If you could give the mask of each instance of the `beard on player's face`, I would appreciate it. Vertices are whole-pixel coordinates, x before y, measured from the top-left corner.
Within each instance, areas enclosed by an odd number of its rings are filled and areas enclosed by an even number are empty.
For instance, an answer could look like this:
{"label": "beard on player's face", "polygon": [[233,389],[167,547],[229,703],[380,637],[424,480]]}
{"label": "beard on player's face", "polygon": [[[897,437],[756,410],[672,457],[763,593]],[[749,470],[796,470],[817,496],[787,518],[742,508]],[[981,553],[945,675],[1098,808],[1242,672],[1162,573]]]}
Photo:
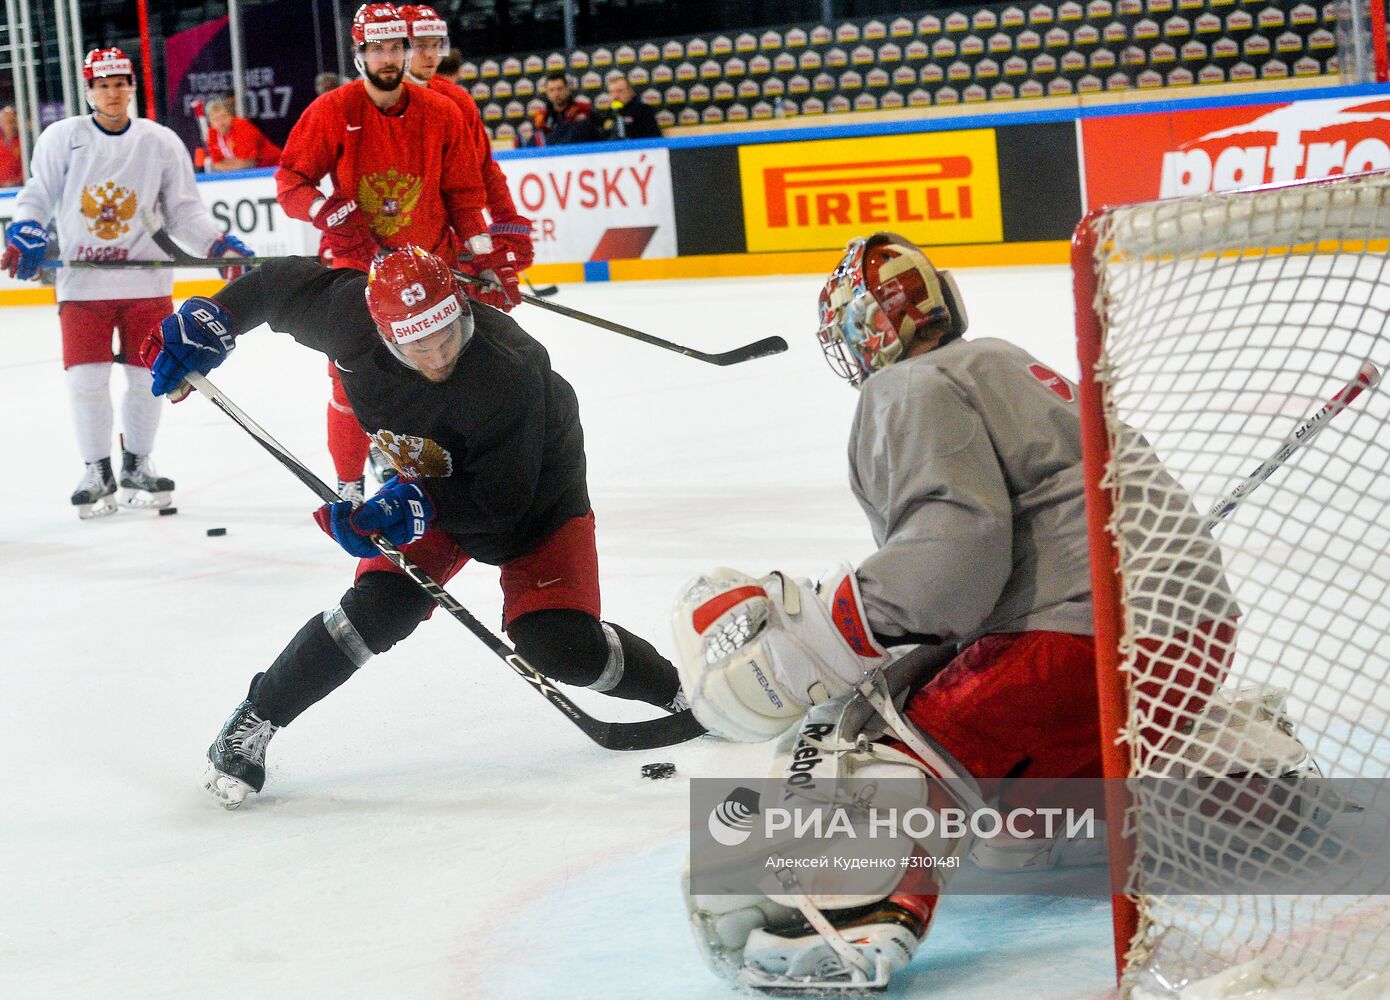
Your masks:
{"label": "beard on player's face", "polygon": [[367,80],[377,89],[388,92],[393,91],[401,85],[404,76],[402,64],[391,63],[378,67],[374,72],[370,67],[364,70]]}

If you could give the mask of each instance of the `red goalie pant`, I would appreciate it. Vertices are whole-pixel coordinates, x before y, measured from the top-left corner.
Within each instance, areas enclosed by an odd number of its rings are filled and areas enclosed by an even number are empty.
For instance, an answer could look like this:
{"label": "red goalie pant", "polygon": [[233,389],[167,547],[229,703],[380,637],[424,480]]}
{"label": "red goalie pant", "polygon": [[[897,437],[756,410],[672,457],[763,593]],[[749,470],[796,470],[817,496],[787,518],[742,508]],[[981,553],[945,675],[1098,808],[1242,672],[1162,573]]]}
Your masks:
{"label": "red goalie pant", "polygon": [[[966,648],[935,677],[910,697],[905,714],[953,755],[981,784],[987,798],[997,778],[1099,778],[1102,774],[1094,639],[1088,636],[1036,631],[986,635]],[[1147,640],[1140,642],[1143,659],[1136,676],[1155,676],[1138,684],[1139,703],[1154,724],[1142,734],[1147,743],[1160,742],[1171,728],[1202,709],[1227,672],[1234,643],[1234,623],[1208,621],[1163,643]]]}

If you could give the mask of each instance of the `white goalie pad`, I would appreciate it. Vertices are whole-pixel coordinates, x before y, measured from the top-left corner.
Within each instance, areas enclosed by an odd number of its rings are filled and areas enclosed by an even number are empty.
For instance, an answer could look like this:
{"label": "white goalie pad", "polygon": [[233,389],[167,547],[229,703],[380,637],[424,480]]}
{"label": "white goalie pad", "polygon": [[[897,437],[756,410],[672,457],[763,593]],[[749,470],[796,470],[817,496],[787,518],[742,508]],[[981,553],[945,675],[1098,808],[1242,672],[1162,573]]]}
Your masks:
{"label": "white goalie pad", "polygon": [[826,578],[818,594],[809,582],[774,573],[759,579],[733,569],[719,568],[690,580],[681,589],[673,617],[678,672],[697,719],[710,731],[733,741],[758,742],[780,735],[813,704],[849,693],[868,671],[884,665],[890,657],[874,639],[863,614],[857,582],[851,569],[844,564]]}
{"label": "white goalie pad", "polygon": [[[856,877],[853,894],[844,892],[844,876],[828,882],[825,869],[793,862],[786,869],[797,873],[794,880],[769,872],[759,884],[763,895],[693,895],[687,870],[683,885],[692,928],[701,954],[717,974],[754,988],[793,991],[881,988],[912,959],[920,940],[904,923],[873,916],[901,883],[905,873],[896,867],[867,864]],[[893,829],[867,836],[869,810],[903,813],[960,801],[945,793],[948,786],[907,753],[860,737],[873,713],[862,696],[854,695],[815,705],[798,728],[787,732],[778,747],[769,772],[777,781],[774,799],[780,807],[815,809],[830,803],[844,806],[855,832],[834,834],[854,847],[844,852],[858,858],[897,858],[918,853],[942,859],[933,877],[943,887],[973,843],[973,835],[945,836],[939,823],[927,835],[912,837]],[[796,837],[789,832],[757,855],[792,859],[824,853],[824,841]],[[976,786],[968,774],[950,774],[948,782]]]}

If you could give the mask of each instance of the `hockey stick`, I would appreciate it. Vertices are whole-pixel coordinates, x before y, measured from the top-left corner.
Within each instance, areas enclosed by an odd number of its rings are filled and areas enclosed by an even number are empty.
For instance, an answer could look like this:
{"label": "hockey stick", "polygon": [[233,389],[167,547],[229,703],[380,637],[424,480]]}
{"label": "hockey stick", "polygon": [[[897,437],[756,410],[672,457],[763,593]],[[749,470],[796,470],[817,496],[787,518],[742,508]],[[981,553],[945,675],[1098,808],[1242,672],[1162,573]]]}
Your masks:
{"label": "hockey stick", "polygon": [[539,288],[533,285],[529,278],[523,275],[523,279],[532,295],[539,297],[550,297],[558,293],[559,289],[557,285],[546,286]]}
{"label": "hockey stick", "polygon": [[[521,301],[582,322],[714,365],[726,366],[784,352],[789,348],[786,342],[781,336],[773,336],[720,353],[708,353],[674,343],[621,324],[527,294],[521,293]],[[455,278],[486,287],[500,287],[497,283],[454,270]]]}
{"label": "hockey stick", "polygon": [[[728,351],[717,353],[702,352],[587,313],[547,301],[543,297],[521,293],[522,301],[579,321],[714,365],[726,366],[784,352],[789,348],[781,336],[772,336]],[[223,258],[198,258],[189,254],[178,245],[150,212],[141,209],[141,218],[156,245],[169,254],[177,266],[209,266]],[[454,270],[454,276],[461,280],[486,287],[501,287],[494,283]],[[242,262],[258,260],[252,258],[230,258]],[[214,266],[229,266],[225,262]],[[274,258],[261,258],[262,262]]]}
{"label": "hockey stick", "polygon": [[1381,380],[1381,371],[1367,359],[1353,380],[1345,385],[1313,414],[1298,425],[1284,441],[1276,453],[1215,503],[1209,513],[1203,529],[1210,531],[1233,511],[1243,499],[1269,478],[1299,449],[1312,440],[1323,426],[1364,392],[1375,388]]}
{"label": "hockey stick", "polygon": [[45,269],[55,269],[59,268],[104,270],[121,269],[151,269],[211,267],[216,268],[258,266],[269,261],[286,259],[282,257],[234,257],[200,258],[184,254],[180,260],[134,260],[82,261],[45,260],[40,266]]}
{"label": "hockey stick", "polygon": [[[378,550],[406,575],[430,595],[437,605],[453,616],[597,744],[609,750],[647,750],[682,743],[704,734],[705,730],[688,710],[657,719],[627,723],[601,721],[589,715],[577,706],[506,643],[494,635],[433,579],[396,547],[378,535],[371,538]],[[338,495],[201,374],[190,373],[186,380],[243,429],[325,503],[338,502]]]}

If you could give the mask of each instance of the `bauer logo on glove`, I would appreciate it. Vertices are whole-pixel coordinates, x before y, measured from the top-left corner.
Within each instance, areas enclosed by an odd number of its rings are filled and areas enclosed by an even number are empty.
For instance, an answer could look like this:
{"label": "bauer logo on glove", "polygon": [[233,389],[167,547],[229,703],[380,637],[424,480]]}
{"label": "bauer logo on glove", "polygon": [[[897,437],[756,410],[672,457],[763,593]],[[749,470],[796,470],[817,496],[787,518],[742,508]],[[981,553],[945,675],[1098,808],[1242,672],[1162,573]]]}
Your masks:
{"label": "bauer logo on glove", "polygon": [[414,542],[427,532],[435,517],[435,507],[428,493],[416,482],[397,479],[386,485],[356,509],[350,501],[341,501],[323,506],[312,515],[323,531],[335,540],[348,553],[359,558],[371,558],[379,553],[372,536],[378,535],[397,548]]}

